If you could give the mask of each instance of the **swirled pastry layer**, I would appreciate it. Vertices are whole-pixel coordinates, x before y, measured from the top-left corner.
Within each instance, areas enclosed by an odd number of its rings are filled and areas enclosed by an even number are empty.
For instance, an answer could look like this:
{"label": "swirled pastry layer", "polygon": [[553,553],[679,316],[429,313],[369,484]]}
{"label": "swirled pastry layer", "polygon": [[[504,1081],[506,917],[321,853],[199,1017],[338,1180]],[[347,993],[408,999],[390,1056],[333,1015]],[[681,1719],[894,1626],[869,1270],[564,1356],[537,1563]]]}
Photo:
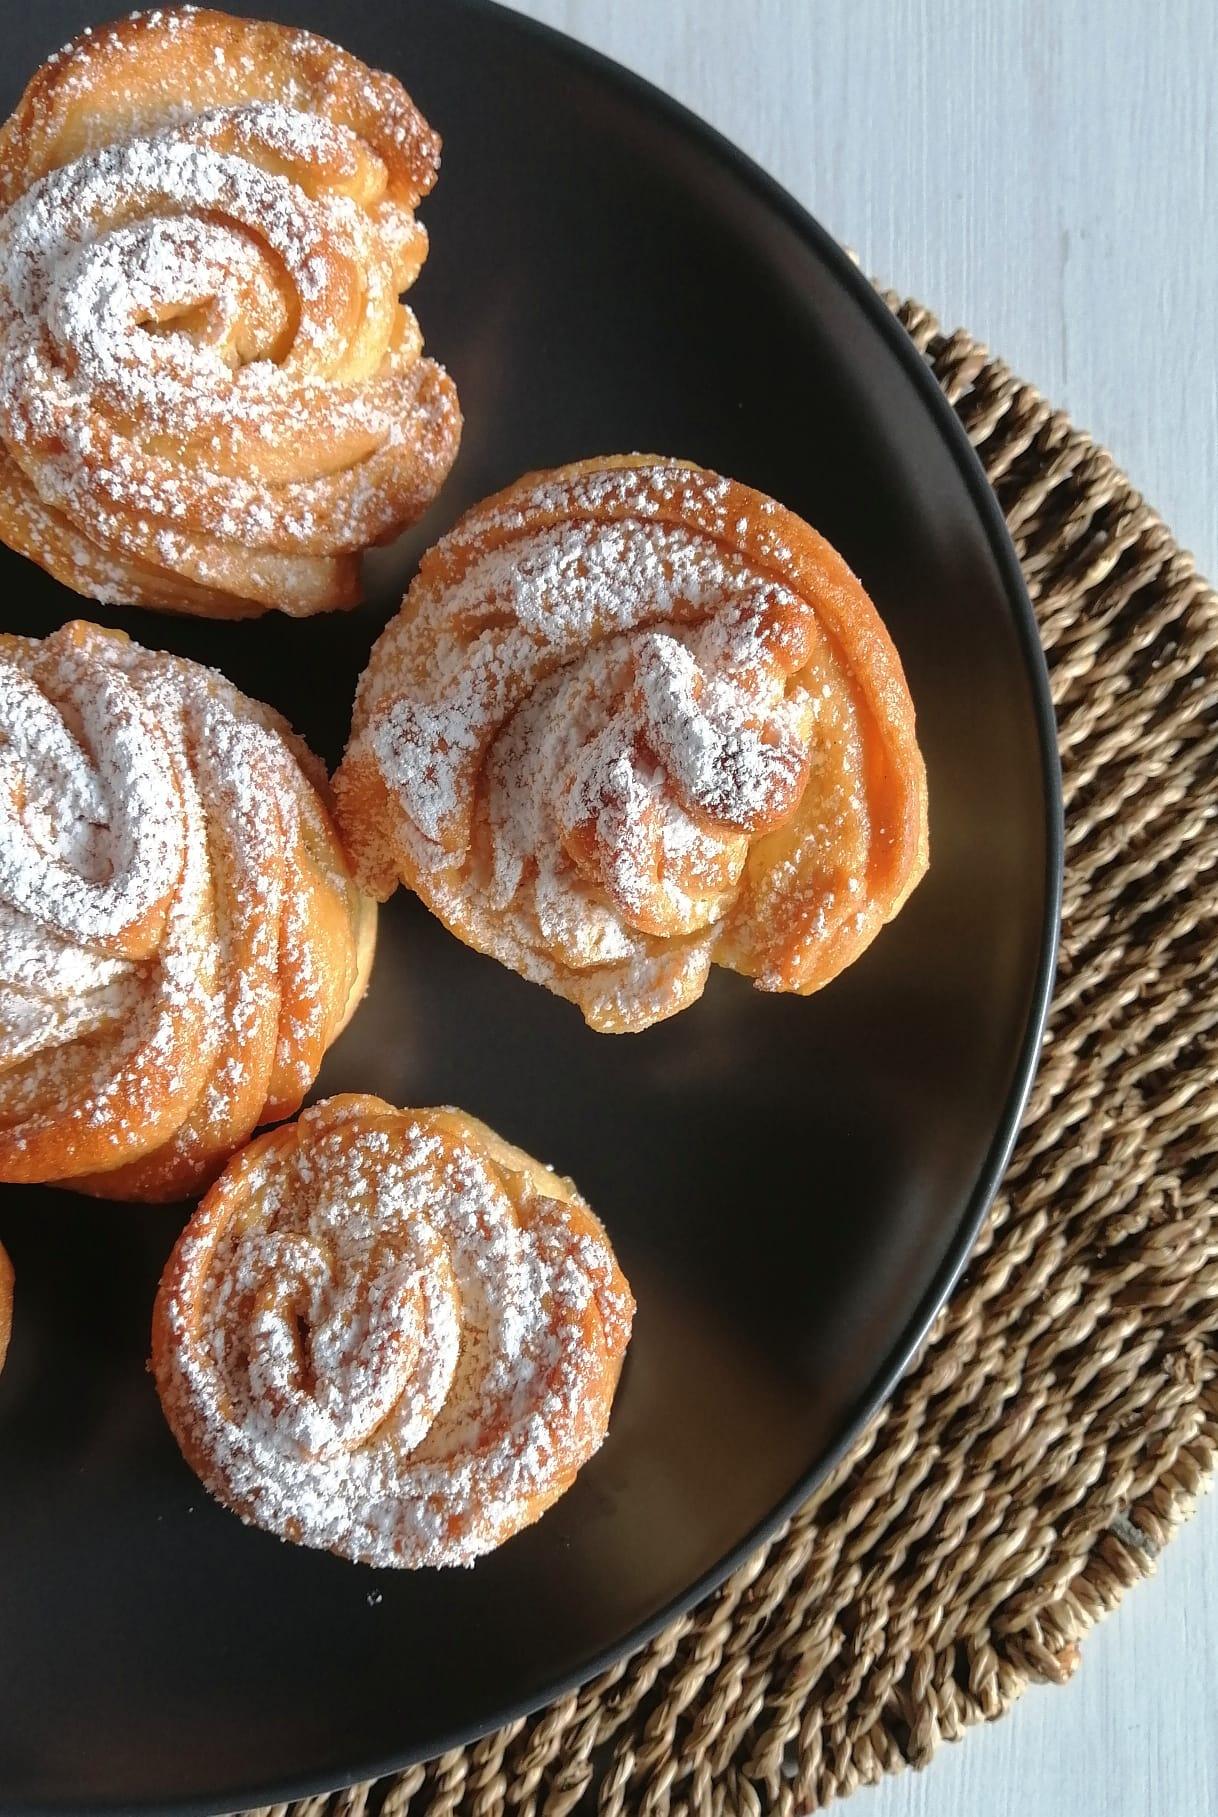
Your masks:
{"label": "swirled pastry layer", "polygon": [[376,909],[354,886],[329,814],[324,770],[278,716],[199,664],[142,649],[118,633],[74,622],[43,641],[0,635],[0,1181],[59,1181],[109,1197],[171,1200],[209,1180],[256,1126],[295,1111],[362,992],[371,958]]}
{"label": "swirled pastry layer", "polygon": [[894,647],[862,586],[818,533],[768,497],[687,463],[622,456],[530,476],[470,511],[427,556],[400,612],[376,645],[358,691],[349,749],[335,781],[339,815],[364,886],[383,898],[402,878],[461,939],[575,1002],[598,1030],[639,1030],[700,996],[712,961],[746,974],[765,990],[810,993],[842,971],[896,912],[926,868],[926,785],[909,694]]}
{"label": "swirled pastry layer", "polygon": [[38,70],[0,139],[0,536],[81,594],[222,617],[276,609],[300,615],[357,601],[361,550],[393,536],[429,505],[456,456],[461,424],[454,387],[443,369],[424,357],[417,319],[400,299],[426,259],[427,238],[413,210],[435,181],[440,143],[398,83],[315,35],[208,11],[163,9],[84,34]]}
{"label": "swirled pastry layer", "polygon": [[632,1320],[633,1302],[601,1225],[570,1184],[455,1109],[399,1111],[371,1096],[348,1096],[313,1105],[296,1122],[261,1136],[230,1164],[187,1227],[164,1273],[153,1323],[153,1367],[166,1416],[188,1462],[213,1494],[248,1521],[288,1539],[377,1566],[466,1565],[533,1521],[562,1494],[603,1439]]}

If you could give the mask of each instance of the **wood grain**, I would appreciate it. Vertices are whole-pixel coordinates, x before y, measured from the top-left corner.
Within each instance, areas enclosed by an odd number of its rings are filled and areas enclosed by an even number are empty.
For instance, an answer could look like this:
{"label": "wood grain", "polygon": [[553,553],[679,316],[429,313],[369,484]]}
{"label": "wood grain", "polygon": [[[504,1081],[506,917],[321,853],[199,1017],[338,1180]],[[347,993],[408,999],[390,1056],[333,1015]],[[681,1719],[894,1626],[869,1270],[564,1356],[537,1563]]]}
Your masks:
{"label": "wood grain", "polygon": [[[1218,573],[1218,416],[1214,352],[1218,243],[1215,185],[1218,12],[1210,0],[1176,0],[1164,10],[1127,0],[660,0],[518,0],[519,8],[597,46],[684,101],[753,155],[859,253],[865,268],[978,334],[1108,446],[1208,572]],[[1218,1806],[1218,1501],[1212,1497],[1164,1555],[1156,1584],[1141,1589],[1088,1639],[1077,1676],[1066,1691],[1032,1691],[1013,1715],[939,1755],[926,1775],[908,1775],[857,1797],[859,1817],[1210,1817]]]}

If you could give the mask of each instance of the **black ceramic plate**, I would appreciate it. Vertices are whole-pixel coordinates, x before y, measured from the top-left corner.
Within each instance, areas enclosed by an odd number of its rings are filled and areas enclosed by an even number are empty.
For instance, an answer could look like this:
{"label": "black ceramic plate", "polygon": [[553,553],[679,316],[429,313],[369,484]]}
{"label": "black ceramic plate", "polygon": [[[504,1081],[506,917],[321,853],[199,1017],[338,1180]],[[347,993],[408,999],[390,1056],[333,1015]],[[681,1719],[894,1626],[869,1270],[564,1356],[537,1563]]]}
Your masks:
{"label": "black ceramic plate", "polygon": [[[144,640],[206,660],[285,710],[328,760],[340,754],[355,680],[421,549],[469,503],[529,468],[635,447],[688,456],[774,494],[826,532],[870,588],[904,658],[930,773],[932,867],[908,908],[850,973],[812,1000],[766,998],[723,973],[689,1012],[638,1037],[595,1036],[568,1005],[463,948],[405,894],[387,907],[370,998],[326,1064],[317,1091],[370,1089],[402,1105],[455,1101],[574,1176],[605,1219],[638,1298],[637,1328],[607,1447],[545,1521],[467,1573],[378,1574],[250,1532],[208,1500],[177,1457],[144,1368],[153,1288],[181,1216],[6,1188],[0,1198],[0,1232],[19,1272],[14,1344],[0,1388],[0,1804],[4,1809],[231,1808],[358,1779],[472,1736],[586,1678],[708,1587],[815,1482],[887,1388],[956,1274],[1005,1159],[1033,1064],[1051,970],[1060,859],[1059,802],[1050,706],[1031,615],[997,509],[958,426],[904,337],[829,237],[741,156],[651,89],[560,38],[472,0],[270,0],[256,10],[317,28],[400,75],[445,139],[443,176],[424,212],[433,251],[414,296],[431,351],[455,373],[468,421],[458,468],[427,524],[376,563],[372,603],[351,617],[214,626],[97,609]],[[4,106],[41,57],[102,8],[48,0],[4,13]],[[41,634],[85,606],[3,550],[4,625]]]}

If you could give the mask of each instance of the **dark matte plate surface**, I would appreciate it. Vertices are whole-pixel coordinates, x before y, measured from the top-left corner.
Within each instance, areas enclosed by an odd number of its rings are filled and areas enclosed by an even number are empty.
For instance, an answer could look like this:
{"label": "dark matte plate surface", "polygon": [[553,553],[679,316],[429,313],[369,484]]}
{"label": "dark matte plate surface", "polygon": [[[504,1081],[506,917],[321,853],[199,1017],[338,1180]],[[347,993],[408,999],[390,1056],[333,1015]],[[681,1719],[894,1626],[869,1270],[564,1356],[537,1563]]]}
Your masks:
{"label": "dark matte plate surface", "polygon": [[[767,998],[721,973],[695,1008],[640,1037],[592,1035],[573,1008],[462,947],[405,894],[386,909],[371,996],[322,1072],[318,1092],[369,1088],[402,1105],[455,1101],[574,1176],[606,1220],[638,1298],[639,1316],[610,1441],[567,1498],[536,1527],[469,1573],[377,1574],[252,1533],[209,1501],[178,1458],[143,1368],[153,1287],[181,1216],[5,1188],[0,1230],[18,1271],[15,1343],[0,1388],[0,1804],[4,1808],[235,1807],[353,1780],[486,1729],[585,1676],[715,1579],[824,1468],[887,1385],[955,1275],[1002,1163],[1026,1086],[1047,991],[1060,855],[1058,792],[1045,680],[1014,558],[965,440],[909,346],[830,240],[754,168],[650,89],[550,34],[469,0],[293,0],[257,9],[318,28],[400,75],[445,138],[444,173],[424,212],[433,252],[414,295],[430,349],[455,373],[468,421],[459,467],[428,523],[376,563],[372,603],[351,617],[214,626],[97,608],[145,641],[204,659],[285,710],[329,761],[340,753],[356,677],[421,548],[470,502],[529,468],[631,447],[687,455],[771,492],[823,529],[861,575],[895,636],[909,675],[931,782],[932,871],[898,921],[848,975],[813,1000]],[[41,56],[99,11],[71,0],[5,10],[4,106]],[[41,634],[86,606],[3,550],[4,625]]]}

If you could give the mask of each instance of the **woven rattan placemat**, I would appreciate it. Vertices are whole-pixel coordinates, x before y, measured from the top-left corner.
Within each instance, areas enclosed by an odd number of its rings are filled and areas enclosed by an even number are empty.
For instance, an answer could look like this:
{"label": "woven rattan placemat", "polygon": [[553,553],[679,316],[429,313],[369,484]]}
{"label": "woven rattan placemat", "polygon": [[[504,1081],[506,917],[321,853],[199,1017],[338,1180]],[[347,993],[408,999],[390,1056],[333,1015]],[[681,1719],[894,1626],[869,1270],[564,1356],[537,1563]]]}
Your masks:
{"label": "woven rattan placemat", "polygon": [[1044,1054],[1013,1161],[966,1273],[895,1395],[814,1499],[715,1595],[626,1662],[540,1714],[391,1780],[291,1807],[295,1817],[561,1815],[580,1805],[623,1817],[752,1817],[813,1811],[887,1772],[927,1762],[940,1742],[1006,1710],[1029,1682],[1065,1682],[1079,1662],[1079,1640],[1152,1565],[1212,1467],[1218,1440],[1218,1230],[1210,1207],[1218,1164],[1218,1001],[1211,978],[1218,917],[1218,599],[1106,454],[963,332],[945,336],[921,306],[888,298],[968,430],[1003,506],[1032,595],[1052,677],[1063,763],[1067,837],[1062,958]]}

